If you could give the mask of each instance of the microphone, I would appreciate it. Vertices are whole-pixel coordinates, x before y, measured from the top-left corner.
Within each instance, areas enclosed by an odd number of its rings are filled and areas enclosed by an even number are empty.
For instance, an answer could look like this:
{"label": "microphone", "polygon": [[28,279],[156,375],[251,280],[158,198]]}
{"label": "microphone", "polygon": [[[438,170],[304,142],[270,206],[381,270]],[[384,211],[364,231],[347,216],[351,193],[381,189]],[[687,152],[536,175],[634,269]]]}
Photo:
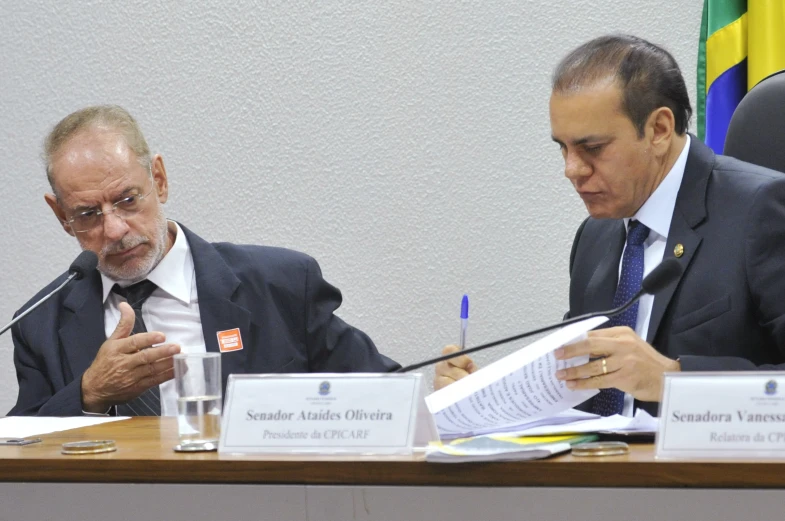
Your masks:
{"label": "microphone", "polygon": [[94,252],[87,250],[81,252],[69,267],[69,281],[72,279],[80,280],[97,268],[98,262],[98,257]]}
{"label": "microphone", "polygon": [[621,306],[610,310],[589,313],[535,330],[527,332],[460,351],[441,356],[397,369],[391,372],[406,372],[446,360],[486,349],[549,331],[591,318],[602,316],[611,317],[622,313],[632,306],[645,294],[655,294],[680,277],[683,270],[682,265],[674,258],[668,258],[655,267],[642,281],[640,290],[629,300]]}
{"label": "microphone", "polygon": [[65,287],[70,282],[75,279],[78,280],[89,274],[97,268],[98,260],[97,256],[94,252],[85,250],[81,252],[69,267],[69,275],[63,283],[51,292],[42,298],[24,312],[16,317],[0,331],[0,336],[4,333],[16,323]]}

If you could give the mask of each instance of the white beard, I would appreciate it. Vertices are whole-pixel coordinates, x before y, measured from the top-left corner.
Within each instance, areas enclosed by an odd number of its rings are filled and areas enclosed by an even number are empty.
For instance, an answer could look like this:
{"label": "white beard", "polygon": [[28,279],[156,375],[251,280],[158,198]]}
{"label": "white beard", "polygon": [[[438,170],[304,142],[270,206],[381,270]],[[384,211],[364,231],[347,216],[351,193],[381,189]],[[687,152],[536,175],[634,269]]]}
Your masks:
{"label": "white beard", "polygon": [[165,255],[167,243],[167,221],[162,206],[159,205],[156,220],[158,235],[155,245],[142,259],[138,259],[136,265],[132,267],[119,267],[107,265],[104,260],[108,254],[127,250],[140,244],[151,243],[150,238],[143,236],[126,236],[122,240],[104,248],[99,255],[99,262],[98,267],[99,271],[112,280],[132,283],[144,280],[147,276],[158,264]]}

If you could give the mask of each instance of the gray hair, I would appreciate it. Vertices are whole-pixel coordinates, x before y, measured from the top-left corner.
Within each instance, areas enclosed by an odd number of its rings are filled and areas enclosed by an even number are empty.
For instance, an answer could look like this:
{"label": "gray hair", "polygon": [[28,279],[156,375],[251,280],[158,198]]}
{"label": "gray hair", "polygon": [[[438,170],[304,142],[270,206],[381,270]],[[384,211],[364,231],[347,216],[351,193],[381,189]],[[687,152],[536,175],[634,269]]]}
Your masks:
{"label": "gray hair", "polygon": [[118,131],[124,138],[128,146],[135,155],[138,161],[145,169],[150,170],[152,159],[148,145],[136,120],[122,107],[115,105],[98,105],[84,108],[70,114],[56,124],[46,138],[44,144],[43,158],[45,162],[47,178],[53,191],[56,191],[54,182],[51,159],[72,138],[82,132],[92,128],[105,128]]}

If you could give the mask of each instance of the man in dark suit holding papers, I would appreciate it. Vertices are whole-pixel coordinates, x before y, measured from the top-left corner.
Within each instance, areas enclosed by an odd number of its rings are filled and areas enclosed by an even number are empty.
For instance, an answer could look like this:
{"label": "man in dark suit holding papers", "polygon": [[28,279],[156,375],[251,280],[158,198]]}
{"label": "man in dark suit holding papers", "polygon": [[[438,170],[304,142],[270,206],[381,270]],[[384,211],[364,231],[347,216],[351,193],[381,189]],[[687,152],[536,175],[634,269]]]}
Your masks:
{"label": "man in dark suit holding papers", "polygon": [[[559,145],[565,161],[565,174],[581,197],[590,215],[577,230],[570,258],[570,307],[567,318],[618,306],[640,289],[640,280],[665,258],[676,257],[684,269],[680,279],[655,296],[646,296],[629,311],[611,320],[610,327],[590,332],[589,339],[556,351],[559,359],[589,354],[591,362],[557,374],[572,389],[601,389],[586,408],[599,414],[630,414],[639,406],[656,415],[664,371],[781,369],[785,364],[785,245],[785,175],[714,153],[686,131],[691,113],[685,82],[675,61],[666,50],[636,37],[607,35],[584,44],[565,57],[554,72],[550,111],[553,140]],[[435,385],[439,388],[476,370],[466,356],[437,365]]]}
{"label": "man in dark suit holding papers", "polygon": [[[230,373],[266,373],[387,371],[398,365],[380,354],[369,337],[334,315],[341,302],[341,293],[323,279],[317,261],[304,254],[279,248],[206,242],[184,226],[164,218],[163,205],[168,199],[168,181],[162,157],[151,153],[135,120],[119,106],[87,107],[68,116],[54,127],[45,144],[47,173],[53,192],[44,197],[65,231],[76,238],[82,248],[98,255],[98,269],[75,281],[13,327],[14,358],[19,384],[18,402],[9,414],[65,416],[82,414],[175,415],[177,411],[172,356],[179,352],[221,352],[224,388]],[[64,280],[65,273],[35,296],[23,310]]]}

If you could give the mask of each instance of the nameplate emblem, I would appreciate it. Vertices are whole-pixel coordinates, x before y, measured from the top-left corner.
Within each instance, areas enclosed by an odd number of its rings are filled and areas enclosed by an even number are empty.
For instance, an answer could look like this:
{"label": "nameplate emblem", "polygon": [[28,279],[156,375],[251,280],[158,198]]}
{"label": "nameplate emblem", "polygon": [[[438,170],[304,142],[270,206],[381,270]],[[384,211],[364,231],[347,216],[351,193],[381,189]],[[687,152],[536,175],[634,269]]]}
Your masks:
{"label": "nameplate emblem", "polygon": [[785,372],[684,372],[680,373],[665,373],[660,415],[656,456],[665,459],[722,458],[756,459],[785,458]]}
{"label": "nameplate emblem", "polygon": [[227,387],[219,446],[219,451],[229,453],[277,453],[358,454],[411,454],[420,406],[424,409],[420,374],[323,374],[262,375],[230,375]]}

